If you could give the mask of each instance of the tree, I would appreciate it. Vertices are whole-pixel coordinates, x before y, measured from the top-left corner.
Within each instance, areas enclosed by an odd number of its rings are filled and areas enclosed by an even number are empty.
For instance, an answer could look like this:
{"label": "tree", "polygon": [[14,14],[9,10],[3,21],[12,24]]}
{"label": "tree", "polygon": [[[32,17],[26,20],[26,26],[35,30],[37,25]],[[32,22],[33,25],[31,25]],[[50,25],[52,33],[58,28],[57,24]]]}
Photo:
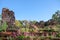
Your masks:
{"label": "tree", "polygon": [[36,24],[37,22],[35,19],[34,21],[30,21],[31,24]]}
{"label": "tree", "polygon": [[54,15],[53,13],[52,19],[58,21],[56,22],[60,23],[60,11],[58,9],[57,13],[56,11]]}
{"label": "tree", "polygon": [[25,27],[29,27],[29,21],[25,20],[23,20],[23,24]]}
{"label": "tree", "polygon": [[29,21],[25,20],[23,20],[23,26],[25,29],[25,31],[29,31],[28,30],[30,26]]}
{"label": "tree", "polygon": [[49,25],[49,21],[46,21],[45,24],[45,26],[48,26]]}
{"label": "tree", "polygon": [[45,22],[44,21],[40,21],[39,24],[40,27],[43,28],[45,24]]}
{"label": "tree", "polygon": [[47,22],[49,22],[49,25],[56,25],[57,24],[56,20],[51,19]]}
{"label": "tree", "polygon": [[22,25],[20,21],[19,20],[15,20],[15,25],[18,27],[22,27]]}

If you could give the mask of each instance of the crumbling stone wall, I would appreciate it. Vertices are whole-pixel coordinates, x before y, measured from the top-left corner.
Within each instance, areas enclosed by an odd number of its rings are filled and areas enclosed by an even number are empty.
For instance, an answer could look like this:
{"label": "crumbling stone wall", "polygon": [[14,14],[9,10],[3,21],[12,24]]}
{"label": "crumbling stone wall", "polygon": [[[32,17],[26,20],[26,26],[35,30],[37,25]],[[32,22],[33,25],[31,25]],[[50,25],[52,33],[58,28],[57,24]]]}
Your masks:
{"label": "crumbling stone wall", "polygon": [[15,20],[14,12],[9,10],[10,9],[4,8],[2,10],[2,21],[7,23],[8,27],[14,26]]}

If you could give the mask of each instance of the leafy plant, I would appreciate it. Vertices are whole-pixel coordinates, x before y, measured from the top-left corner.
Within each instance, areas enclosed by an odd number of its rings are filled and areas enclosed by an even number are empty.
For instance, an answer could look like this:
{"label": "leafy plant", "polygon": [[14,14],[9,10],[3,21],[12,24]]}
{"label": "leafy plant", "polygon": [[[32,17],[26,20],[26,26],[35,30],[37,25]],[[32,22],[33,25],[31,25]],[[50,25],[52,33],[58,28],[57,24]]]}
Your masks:
{"label": "leafy plant", "polygon": [[27,38],[30,38],[30,36],[27,36]]}
{"label": "leafy plant", "polygon": [[6,31],[7,27],[7,23],[5,21],[2,25],[1,29],[5,31]]}
{"label": "leafy plant", "polygon": [[18,40],[22,40],[26,37],[22,35],[21,36],[17,36]]}
{"label": "leafy plant", "polygon": [[60,37],[60,33],[59,33],[55,36]]}

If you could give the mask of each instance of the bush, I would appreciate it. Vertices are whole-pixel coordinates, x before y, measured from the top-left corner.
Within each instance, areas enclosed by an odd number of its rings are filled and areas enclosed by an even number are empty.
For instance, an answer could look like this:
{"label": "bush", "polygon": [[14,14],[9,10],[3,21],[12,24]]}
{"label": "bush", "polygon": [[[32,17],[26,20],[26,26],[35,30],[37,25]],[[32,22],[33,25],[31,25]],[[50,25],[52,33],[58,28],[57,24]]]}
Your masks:
{"label": "bush", "polygon": [[17,40],[13,37],[8,37],[8,39],[6,40]]}
{"label": "bush", "polygon": [[1,33],[3,31],[1,30],[0,30]]}
{"label": "bush", "polygon": [[60,33],[56,35],[56,37],[60,37]]}
{"label": "bush", "polygon": [[30,38],[30,36],[27,36],[27,38]]}
{"label": "bush", "polygon": [[22,40],[26,37],[22,35],[21,36],[17,36],[18,40]]}

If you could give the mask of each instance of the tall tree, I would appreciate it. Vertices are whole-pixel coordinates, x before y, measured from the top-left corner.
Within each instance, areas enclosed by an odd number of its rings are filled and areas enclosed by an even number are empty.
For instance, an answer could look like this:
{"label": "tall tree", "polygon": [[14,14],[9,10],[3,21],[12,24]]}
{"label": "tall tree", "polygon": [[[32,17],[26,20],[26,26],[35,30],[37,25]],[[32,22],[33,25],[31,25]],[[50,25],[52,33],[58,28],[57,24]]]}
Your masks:
{"label": "tall tree", "polygon": [[57,13],[56,11],[54,15],[53,13],[52,19],[58,21],[56,22],[60,23],[60,11],[58,9]]}

